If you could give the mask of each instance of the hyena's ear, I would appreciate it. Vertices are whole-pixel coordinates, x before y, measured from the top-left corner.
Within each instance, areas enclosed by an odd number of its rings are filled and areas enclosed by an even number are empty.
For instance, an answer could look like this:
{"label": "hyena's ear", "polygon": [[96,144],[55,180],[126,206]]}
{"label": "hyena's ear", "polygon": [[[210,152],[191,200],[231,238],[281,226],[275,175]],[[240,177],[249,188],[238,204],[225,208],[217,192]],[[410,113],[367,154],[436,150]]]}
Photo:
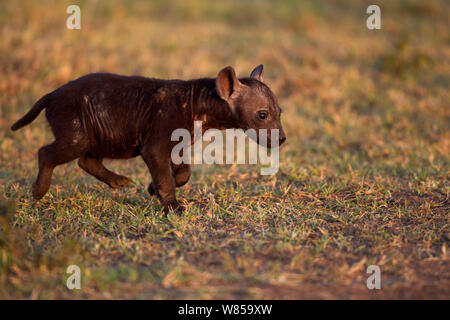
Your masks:
{"label": "hyena's ear", "polygon": [[241,82],[237,79],[236,74],[234,70],[230,65],[221,70],[218,74],[216,80],[216,90],[221,99],[226,100],[224,101],[230,102],[230,98],[231,98],[233,94],[237,93],[241,90],[243,86]]}
{"label": "hyena's ear", "polygon": [[263,65],[261,64],[255,68],[251,73],[250,77],[255,79],[261,82],[263,82]]}

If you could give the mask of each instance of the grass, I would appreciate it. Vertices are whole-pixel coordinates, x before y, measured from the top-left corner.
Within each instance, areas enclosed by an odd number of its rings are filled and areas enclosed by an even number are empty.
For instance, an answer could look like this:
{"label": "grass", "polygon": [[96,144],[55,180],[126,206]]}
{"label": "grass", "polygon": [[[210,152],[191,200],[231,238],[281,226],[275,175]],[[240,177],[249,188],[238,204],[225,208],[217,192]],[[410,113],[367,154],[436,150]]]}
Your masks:
{"label": "grass", "polygon": [[[277,3],[269,1],[221,2],[199,1],[164,1],[133,2],[117,1],[81,1],[82,30],[65,29],[67,1],[9,1],[0,3],[0,221],[0,299],[149,298],[259,298],[440,299],[450,299],[450,265],[448,254],[450,235],[449,214],[450,94],[449,5],[444,1],[398,1],[381,4],[382,30],[368,30],[365,25],[367,1],[288,1]],[[110,169],[133,178],[132,186],[114,191],[83,172],[74,162],[56,169],[50,191],[39,204],[32,200],[30,188],[37,172],[36,150],[53,140],[43,115],[29,126],[13,134],[9,128],[40,96],[83,74],[100,71],[168,78],[214,77],[223,66],[232,65],[245,77],[259,62],[265,65],[265,81],[276,93],[283,108],[283,123],[288,139],[281,149],[279,172],[274,176],[260,176],[258,166],[194,166],[189,184],[176,192],[188,209],[183,215],[163,214],[160,204],[146,193],[150,177],[141,158],[107,163]],[[82,290],[66,289],[66,268],[73,263],[82,268]],[[382,290],[368,290],[366,268],[373,263],[381,267]]]}

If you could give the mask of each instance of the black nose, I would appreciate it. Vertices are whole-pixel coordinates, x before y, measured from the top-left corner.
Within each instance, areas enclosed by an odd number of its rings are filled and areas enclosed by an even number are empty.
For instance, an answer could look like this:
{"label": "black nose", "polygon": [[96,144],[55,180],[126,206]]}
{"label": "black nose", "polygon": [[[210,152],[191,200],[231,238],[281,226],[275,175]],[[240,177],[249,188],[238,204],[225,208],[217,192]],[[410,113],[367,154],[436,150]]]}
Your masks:
{"label": "black nose", "polygon": [[279,145],[283,144],[286,140],[286,137],[284,136],[282,137],[280,137],[279,141]]}

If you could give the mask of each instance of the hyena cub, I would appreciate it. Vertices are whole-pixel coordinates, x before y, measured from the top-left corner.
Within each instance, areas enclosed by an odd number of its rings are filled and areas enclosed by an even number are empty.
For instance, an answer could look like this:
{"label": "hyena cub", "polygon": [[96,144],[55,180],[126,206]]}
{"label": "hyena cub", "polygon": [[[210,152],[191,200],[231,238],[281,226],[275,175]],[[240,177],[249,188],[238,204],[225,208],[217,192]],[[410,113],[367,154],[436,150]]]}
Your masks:
{"label": "hyena cub", "polygon": [[[32,188],[34,198],[39,201],[49,189],[53,170],[56,166],[77,159],[80,167],[88,173],[112,187],[117,188],[127,185],[131,179],[111,172],[102,165],[102,159],[126,159],[141,155],[147,165],[152,177],[149,192],[158,196],[166,211],[170,209],[177,210],[182,209],[175,196],[175,188],[186,184],[190,176],[190,164],[174,164],[171,160],[171,151],[177,142],[171,140],[171,134],[175,129],[184,128],[193,133],[195,119],[203,119],[203,130],[210,128],[224,129],[232,128],[268,130],[267,145],[277,146],[283,143],[286,139],[280,120],[281,111],[276,98],[268,86],[263,83],[263,65],[258,65],[249,77],[238,79],[232,67],[226,67],[219,72],[216,78],[205,78],[186,81],[157,79],[138,76],[125,76],[101,73],[89,74],[64,85],[39,99],[29,112],[12,126],[11,130],[16,130],[32,122],[45,107],[46,115],[56,141],[39,149],[39,174]],[[269,129],[279,129],[279,141],[272,141]]]}

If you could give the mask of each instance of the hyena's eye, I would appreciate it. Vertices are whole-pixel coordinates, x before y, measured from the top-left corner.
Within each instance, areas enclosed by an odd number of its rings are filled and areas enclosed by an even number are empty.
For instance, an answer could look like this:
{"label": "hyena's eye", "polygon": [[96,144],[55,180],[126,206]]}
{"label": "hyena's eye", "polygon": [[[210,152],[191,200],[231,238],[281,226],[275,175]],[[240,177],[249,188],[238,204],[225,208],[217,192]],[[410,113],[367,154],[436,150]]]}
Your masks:
{"label": "hyena's eye", "polygon": [[267,112],[263,111],[258,111],[257,115],[260,120],[266,120],[268,116]]}

